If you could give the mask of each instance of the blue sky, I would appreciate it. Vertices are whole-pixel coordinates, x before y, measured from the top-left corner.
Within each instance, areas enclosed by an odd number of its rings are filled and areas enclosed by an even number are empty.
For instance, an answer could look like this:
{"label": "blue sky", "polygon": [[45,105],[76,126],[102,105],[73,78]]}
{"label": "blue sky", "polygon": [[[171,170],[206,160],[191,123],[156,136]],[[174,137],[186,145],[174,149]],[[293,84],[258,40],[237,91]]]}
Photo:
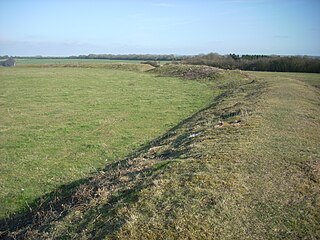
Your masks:
{"label": "blue sky", "polygon": [[214,52],[225,54],[230,53],[247,54],[316,55],[320,56],[320,0],[213,0],[209,1],[149,0],[109,0],[13,0],[0,0],[0,55],[9,55],[32,56],[36,55],[51,56],[64,56],[95,53],[127,54],[134,53],[169,54],[194,54]]}

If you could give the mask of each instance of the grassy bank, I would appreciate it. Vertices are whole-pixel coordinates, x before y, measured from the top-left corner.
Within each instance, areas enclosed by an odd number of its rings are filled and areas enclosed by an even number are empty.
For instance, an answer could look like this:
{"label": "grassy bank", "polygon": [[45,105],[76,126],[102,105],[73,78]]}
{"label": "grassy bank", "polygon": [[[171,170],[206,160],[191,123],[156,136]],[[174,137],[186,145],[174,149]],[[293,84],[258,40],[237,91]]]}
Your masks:
{"label": "grassy bank", "polygon": [[108,162],[123,158],[134,149],[167,130],[192,113],[200,109],[210,100],[212,93],[204,83],[194,82],[186,82],[179,79],[167,78],[158,78],[153,75],[141,72],[131,71],[122,71],[125,66],[121,65],[123,69],[85,68],[32,67],[0,68],[0,75],[1,86],[0,93],[0,216],[3,217],[18,210],[26,209],[33,200],[63,184],[85,177],[90,172],[102,167]]}
{"label": "grassy bank", "polygon": [[[155,139],[123,160],[109,164],[101,171],[78,185],[74,184],[62,187],[41,199],[39,205],[33,207],[30,212],[1,222],[5,227],[1,228],[4,236],[23,238],[78,239],[318,239],[320,235],[319,227],[320,213],[320,178],[319,163],[320,155],[318,130],[320,126],[319,95],[318,84],[320,76],[305,74],[247,73],[228,71],[215,80],[215,86],[220,92],[209,106],[186,119],[160,137]],[[178,76],[185,76],[189,68],[179,68]]]}

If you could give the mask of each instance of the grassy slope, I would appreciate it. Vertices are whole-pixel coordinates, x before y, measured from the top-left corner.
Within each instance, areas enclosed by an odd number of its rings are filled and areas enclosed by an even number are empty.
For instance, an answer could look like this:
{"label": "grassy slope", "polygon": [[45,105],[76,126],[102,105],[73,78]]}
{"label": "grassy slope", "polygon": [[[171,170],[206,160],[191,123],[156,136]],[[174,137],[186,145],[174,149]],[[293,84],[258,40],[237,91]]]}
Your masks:
{"label": "grassy slope", "polygon": [[250,177],[246,182],[249,190],[249,199],[247,209],[250,209],[247,220],[251,227],[250,233],[257,238],[263,236],[276,239],[282,238],[291,239],[316,239],[320,237],[320,227],[319,223],[320,217],[320,154],[319,141],[320,114],[319,107],[320,99],[319,90],[309,85],[310,80],[320,82],[319,75],[313,74],[293,74],[259,73],[258,77],[263,77],[268,82],[267,91],[261,102],[255,119],[257,127],[250,135],[245,165]]}
{"label": "grassy slope", "polygon": [[[111,65],[121,69],[89,68],[44,68],[32,67],[0,68],[0,75],[1,86],[0,95],[0,218],[8,214],[27,207],[34,199],[54,189],[58,186],[86,176],[91,172],[104,166],[107,160],[112,162],[116,159],[122,158],[140,145],[169,129],[191,113],[204,106],[213,94],[204,83],[186,82],[178,79],[168,78],[158,78],[149,74],[122,70],[127,70],[129,65]],[[143,70],[144,65],[129,66]]]}
{"label": "grassy slope", "polygon": [[[255,80],[231,74],[219,86],[226,91],[214,100],[212,105],[183,122],[163,136],[125,160],[109,165],[101,172],[80,187],[60,190],[37,208],[33,209],[34,213],[11,220],[19,230],[15,232],[19,236],[64,239],[74,238],[93,239],[110,238],[133,239],[308,239],[319,239],[320,201],[319,194],[320,170],[319,159],[320,155],[318,130],[320,126],[319,98],[319,90],[309,84],[309,75],[279,75],[275,73],[255,73]],[[319,80],[319,75],[311,75],[316,77],[312,80],[313,84]],[[219,119],[225,123],[219,125]]]}

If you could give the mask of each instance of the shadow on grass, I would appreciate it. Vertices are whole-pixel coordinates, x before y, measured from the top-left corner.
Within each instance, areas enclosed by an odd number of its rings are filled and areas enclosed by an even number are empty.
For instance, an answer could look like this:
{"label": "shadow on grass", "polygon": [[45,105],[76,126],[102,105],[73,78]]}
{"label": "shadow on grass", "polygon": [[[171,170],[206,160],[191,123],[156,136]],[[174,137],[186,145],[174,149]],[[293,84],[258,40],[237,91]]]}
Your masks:
{"label": "shadow on grass", "polygon": [[[28,211],[26,210],[22,212],[5,219],[0,219],[0,237],[6,236],[9,232],[13,232],[23,228],[30,224],[34,224],[41,221],[44,216],[40,213],[44,213],[46,211],[57,212],[61,212],[61,218],[67,214],[63,206],[73,201],[74,195],[80,185],[88,183],[90,179],[81,179],[71,183],[67,185],[63,185],[58,188],[50,193],[43,196],[37,199],[32,203],[30,205],[30,210]],[[76,204],[76,202],[73,203]]]}
{"label": "shadow on grass", "polygon": [[[79,210],[84,214],[75,225],[71,226],[70,232],[58,233],[57,239],[69,239],[73,232],[82,232],[89,225],[94,226],[91,231],[84,234],[90,234],[90,239],[100,239],[117,231],[125,222],[125,217],[117,216],[117,210],[122,206],[127,206],[135,202],[138,198],[139,192],[147,186],[153,178],[157,176],[156,172],[163,169],[170,162],[163,162],[163,164],[155,164],[154,167],[149,165],[145,166],[138,161],[133,161],[129,160],[126,162],[118,162],[108,165],[108,170],[101,171],[91,178],[78,180],[68,185],[63,185],[56,190],[36,200],[31,206],[31,211],[20,213],[9,218],[0,221],[0,239],[37,239],[50,230],[53,223],[62,219],[72,212]],[[97,210],[94,202],[99,202],[99,207]]]}
{"label": "shadow on grass", "polygon": [[[122,160],[109,164],[101,172],[92,173],[93,177],[77,180],[67,185],[63,185],[50,193],[39,198],[30,204],[30,210],[19,213],[8,218],[0,220],[0,238],[7,239],[20,239],[29,238],[28,231],[36,228],[38,234],[46,232],[50,227],[50,222],[54,221],[58,221],[63,218],[76,208],[88,205],[92,199],[97,197],[100,188],[116,189],[116,195],[112,195],[105,205],[99,210],[99,214],[104,217],[100,219],[105,219],[109,216],[113,216],[116,210],[116,205],[120,204],[129,204],[135,201],[140,190],[144,188],[145,183],[135,179],[137,175],[143,175],[144,177],[151,176],[154,171],[162,170],[170,162],[164,162],[164,164],[156,164],[154,168],[147,167],[142,170],[135,169],[135,164],[139,165],[139,163],[132,163],[133,159],[138,158],[142,156],[146,159],[154,157],[148,156],[148,150],[154,146],[159,146],[174,136],[173,146],[177,146],[183,143],[191,143],[187,133],[180,135],[175,132],[196,119],[200,112],[210,109],[211,105],[206,108],[199,111],[183,121],[158,138],[142,146],[136,151],[132,153]],[[89,210],[85,215],[77,227],[79,230],[94,220],[97,226],[101,225],[104,227],[97,228],[96,233],[91,233],[98,239],[119,229],[124,222],[124,219],[114,219],[108,222],[91,219],[95,215],[91,215]],[[166,150],[157,156],[157,160],[178,158],[187,151],[175,150],[177,151]],[[123,189],[123,184],[120,179],[122,177],[127,177],[129,182],[134,182],[130,189]]]}

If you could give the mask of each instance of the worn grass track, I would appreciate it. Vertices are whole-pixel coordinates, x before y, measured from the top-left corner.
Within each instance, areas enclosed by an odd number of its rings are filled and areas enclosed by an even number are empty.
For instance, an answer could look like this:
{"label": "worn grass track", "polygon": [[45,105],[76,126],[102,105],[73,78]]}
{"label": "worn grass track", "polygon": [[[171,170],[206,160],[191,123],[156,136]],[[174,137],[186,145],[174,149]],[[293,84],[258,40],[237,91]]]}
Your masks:
{"label": "worn grass track", "polygon": [[187,119],[164,135],[122,161],[108,165],[103,171],[79,185],[62,188],[43,199],[41,204],[33,209],[31,213],[17,217],[2,223],[7,237],[42,239],[220,239],[318,239],[320,235],[320,166],[319,129],[320,125],[319,92],[314,83],[320,80],[319,75],[312,75],[312,85],[309,80],[310,75],[266,73],[256,73],[240,77],[230,73],[218,84],[223,92],[210,106]]}
{"label": "worn grass track", "polygon": [[244,227],[251,238],[260,239],[316,239],[320,236],[319,213],[320,205],[319,190],[320,164],[319,137],[320,117],[319,106],[320,100],[319,91],[310,85],[298,80],[303,80],[307,82],[309,78],[317,75],[311,75],[306,78],[293,74],[288,74],[284,76],[273,73],[256,73],[257,77],[262,77],[267,84],[266,91],[257,107],[253,130],[248,137],[247,141],[243,141],[242,156],[245,160],[243,165],[246,178],[245,185],[248,190],[246,197],[247,201],[242,203],[247,211],[244,221],[249,227]]}

